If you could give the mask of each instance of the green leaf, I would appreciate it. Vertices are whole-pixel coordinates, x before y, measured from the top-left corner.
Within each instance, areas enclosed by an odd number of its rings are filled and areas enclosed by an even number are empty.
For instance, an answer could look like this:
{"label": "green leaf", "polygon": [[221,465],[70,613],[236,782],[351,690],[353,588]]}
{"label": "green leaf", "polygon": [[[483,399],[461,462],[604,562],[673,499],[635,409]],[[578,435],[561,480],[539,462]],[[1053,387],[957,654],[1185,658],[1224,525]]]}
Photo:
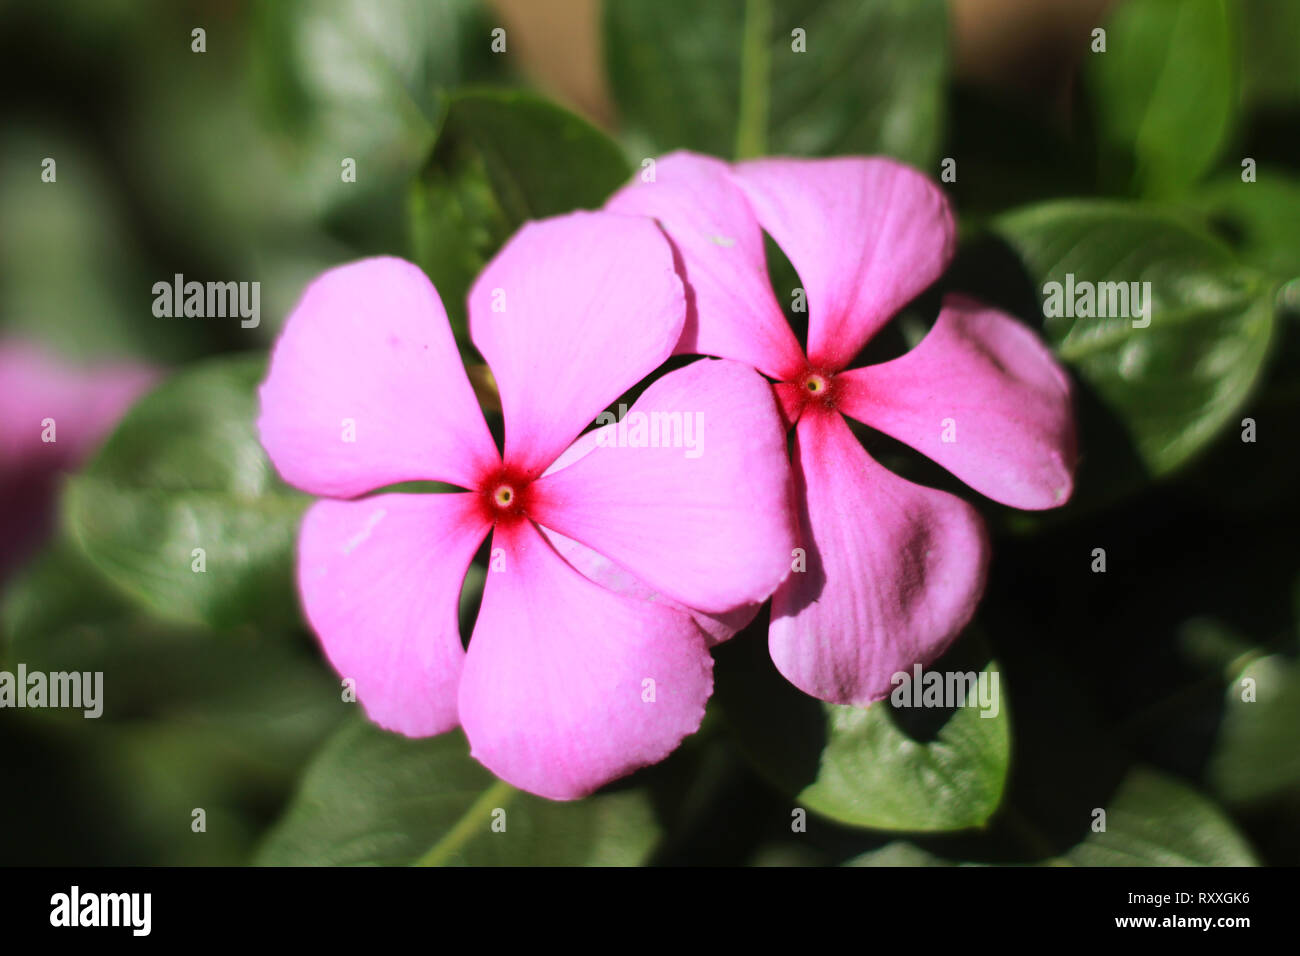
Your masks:
{"label": "green leaf", "polygon": [[[267,131],[276,136],[299,175],[300,184],[323,213],[344,205],[363,216],[377,194],[402,187],[426,160],[442,120],[444,91],[461,84],[499,78],[506,72],[507,57],[491,53],[491,24],[482,5],[471,0],[394,0],[378,8],[367,0],[314,0],[285,4],[264,1],[256,7],[254,41],[268,115]],[[356,182],[343,182],[342,160],[356,160]]]}
{"label": "green leaf", "polygon": [[[1296,747],[1295,729],[1300,726],[1300,665],[1294,657],[1272,654],[1249,662],[1228,685],[1224,698],[1224,710],[1214,751],[1207,769],[1208,778],[1214,791],[1230,805],[1267,800],[1292,791],[1300,791],[1300,748]],[[1254,696],[1247,701],[1243,696],[1248,679],[1254,682]]]}
{"label": "green leaf", "polygon": [[[1185,626],[1189,638],[1196,640],[1198,649],[1209,647],[1220,650],[1216,661],[1223,683],[1223,704],[1217,735],[1206,766],[1206,777],[1214,793],[1230,805],[1259,804],[1300,791],[1300,748],[1296,747],[1295,728],[1300,727],[1300,640],[1294,639],[1281,648],[1269,648],[1244,640],[1219,621],[1195,619]],[[1297,607],[1296,634],[1300,636],[1300,607]],[[1300,600],[1300,579],[1293,592]]]}
{"label": "green leaf", "polygon": [[[282,802],[289,780],[277,781],[278,787],[260,786],[226,736],[215,728],[200,728],[170,721],[144,721],[98,727],[93,744],[113,771],[96,783],[96,794],[115,812],[101,823],[128,838],[130,844],[114,854],[117,865],[222,866],[246,866],[256,845],[260,811],[269,801]],[[194,809],[203,809],[203,831],[195,831]],[[293,767],[284,767],[285,776]]]}
{"label": "green leaf", "polygon": [[[232,637],[196,627],[178,627],[151,617],[107,584],[84,556],[69,543],[57,541],[34,559],[6,589],[0,612],[0,631],[5,639],[0,659],[12,665],[23,661],[30,670],[46,672],[73,671],[103,673],[103,717],[104,721],[166,715],[184,719],[192,725],[221,727],[227,749],[243,749],[273,770],[292,759],[300,760],[349,708],[341,703],[337,680],[324,666],[315,647],[302,635],[263,632]],[[80,719],[81,711],[68,712]]]}
{"label": "green leaf", "polygon": [[[207,859],[221,847],[239,857],[216,862],[243,862],[266,806],[285,802],[302,766],[340,720],[352,712],[316,649],[303,635],[252,633],[232,635],[166,625],[134,607],[105,583],[81,553],[64,541],[56,541],[24,569],[5,591],[0,626],[5,639],[0,659],[10,672],[22,661],[29,671],[97,673],[99,717],[85,720],[84,709],[50,709],[21,712],[45,734],[71,739],[97,753],[96,771],[78,762],[98,796],[95,823],[130,836],[120,860],[153,863]],[[205,807],[215,846],[186,844],[192,807]]]}
{"label": "green leaf", "polygon": [[[1240,264],[1225,246],[1180,219],[1142,206],[1107,202],[1064,201],[1023,208],[999,218],[993,228],[1019,255],[1040,309],[1046,307],[1048,282],[1103,283],[1151,283],[1146,327],[1135,327],[1130,317],[1047,317],[1043,323],[1044,337],[1084,384],[1085,400],[1097,399],[1107,415],[1119,423],[1136,459],[1135,468],[1161,477],[1190,459],[1236,418],[1263,371],[1274,327],[1275,282]],[[1085,423],[1083,439],[1093,460],[1095,482],[1080,480],[1080,487],[1141,478],[1116,457],[1107,459]]]}
{"label": "green leaf", "polygon": [[[1005,694],[996,686],[997,710],[984,717],[976,701],[951,709],[914,709],[895,706],[891,699],[863,708],[825,704],[801,694],[776,673],[766,656],[725,646],[718,651],[717,696],[741,746],[760,772],[799,806],[841,823],[878,829],[925,832],[958,830],[982,825],[999,807],[1008,770],[1011,733]],[[991,690],[998,665],[969,645],[955,649],[927,670],[935,674],[985,674]],[[763,650],[761,641],[749,641]]]}
{"label": "green leaf", "polygon": [[[145,292],[157,278],[146,257],[133,223],[124,215],[112,170],[103,166],[104,154],[93,141],[83,141],[52,130],[14,125],[5,131],[6,147],[0,165],[0,295],[0,333],[44,343],[60,354],[84,360],[130,357],[162,362],[183,360],[213,346],[215,327],[208,322],[168,322],[152,315]],[[39,172],[44,157],[57,158],[55,183],[42,182]]]}
{"label": "green leaf", "polygon": [[[869,4],[846,0],[723,0],[705,5],[685,0],[622,0],[604,5],[607,62],[615,97],[635,142],[656,153],[681,147],[725,157],[770,154],[820,155],[881,152],[924,167],[933,161],[941,136],[947,21],[943,0],[883,0]],[[805,52],[797,52],[795,30],[802,30]]]}
{"label": "green leaf", "polygon": [[904,841],[894,841],[876,850],[862,854],[846,862],[844,866],[857,867],[946,867],[960,865],[935,855],[911,843]]}
{"label": "green leaf", "polygon": [[424,267],[438,289],[455,327],[463,338],[466,294],[476,274],[512,233],[526,221],[599,206],[631,173],[620,148],[599,130],[580,117],[534,95],[522,92],[481,90],[457,93],[449,98],[446,117],[434,155],[412,187],[409,206],[417,261]]}
{"label": "green leaf", "polygon": [[1293,107],[1300,103],[1300,58],[1296,55],[1300,47],[1300,5],[1288,0],[1240,0],[1244,55],[1242,62],[1243,101],[1249,105],[1267,107]]}
{"label": "green leaf", "polygon": [[[22,826],[9,828],[4,852],[7,863],[80,866],[246,865],[268,807],[282,803],[289,780],[269,782],[252,775],[222,733],[200,731],[173,721],[56,720],[50,713],[25,710],[6,714],[6,754],[23,766],[23,786],[6,788],[0,806],[6,820],[22,820]],[[206,833],[193,830],[195,808],[205,811]],[[294,770],[290,764],[275,768],[288,778]]]}
{"label": "green leaf", "polygon": [[1214,803],[1176,779],[1146,768],[1131,770],[1106,806],[1106,831],[1093,833],[1064,855],[1063,861],[1075,866],[1254,866],[1259,862],[1249,844]]}
{"label": "green leaf", "polygon": [[1097,132],[1105,159],[1116,162],[1115,179],[1131,173],[1133,191],[1147,195],[1169,196],[1182,192],[1206,172],[1222,152],[1234,122],[1238,98],[1237,21],[1226,0],[1133,0],[1116,6],[1106,29],[1106,51],[1089,53],[1084,76],[1093,96]]}
{"label": "green leaf", "polygon": [[1188,206],[1207,216],[1230,237],[1239,256],[1248,263],[1280,279],[1300,278],[1300,181],[1273,170],[1260,168],[1255,182],[1243,182],[1239,173],[1228,174],[1205,185],[1187,199]]}
{"label": "green leaf", "polygon": [[645,861],[658,836],[649,802],[640,791],[613,792],[570,803],[552,802],[517,791],[499,780],[469,756],[466,742],[459,730],[419,741],[392,734],[359,719],[342,729],[325,747],[305,775],[300,793],[261,849],[258,862],[267,865],[385,865],[419,863],[430,865],[632,865]]}
{"label": "green leaf", "polygon": [[195,628],[178,628],[150,618],[104,581],[80,550],[60,540],[39,554],[6,588],[0,621],[5,638],[3,658],[9,665],[24,661],[30,669],[47,672],[66,671],[103,672],[105,687],[104,717],[134,716],[173,701],[210,694],[223,679],[212,671],[211,643]]}
{"label": "green leaf", "polygon": [[[293,560],[298,522],[310,500],[281,482],[260,446],[254,425],[257,412],[256,386],[264,374],[264,355],[212,359],[184,370],[134,405],[87,469],[69,481],[63,501],[64,518],[78,543],[105,577],[144,606],[167,619],[231,628],[243,623],[286,624],[297,620]],[[206,570],[195,570],[201,557]]]}
{"label": "green leaf", "polygon": [[[1097,867],[1112,866],[1256,866],[1259,862],[1251,846],[1213,802],[1178,780],[1150,769],[1138,767],[1128,773],[1105,807],[1104,831],[1093,833],[1059,857],[1043,860],[1036,865]],[[944,859],[910,842],[897,841],[849,860],[848,866],[962,866],[981,865]]]}

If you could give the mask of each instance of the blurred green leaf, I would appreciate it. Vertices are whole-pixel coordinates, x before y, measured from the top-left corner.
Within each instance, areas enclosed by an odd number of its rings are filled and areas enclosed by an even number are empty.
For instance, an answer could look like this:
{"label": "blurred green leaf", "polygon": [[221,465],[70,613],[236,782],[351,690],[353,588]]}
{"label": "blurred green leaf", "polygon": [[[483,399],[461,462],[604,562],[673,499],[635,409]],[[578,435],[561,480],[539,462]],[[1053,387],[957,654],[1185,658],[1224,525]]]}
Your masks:
{"label": "blurred green leaf", "polygon": [[[1185,625],[1185,638],[1193,651],[1200,651],[1223,677],[1223,708],[1214,745],[1206,767],[1206,778],[1215,794],[1230,805],[1262,803],[1289,794],[1300,794],[1300,749],[1296,744],[1296,728],[1300,726],[1300,608],[1296,608],[1296,631],[1284,647],[1250,643],[1219,621],[1196,619]],[[1206,648],[1219,650],[1216,656],[1206,653]],[[1294,592],[1300,598],[1300,580]]]}
{"label": "blurred green leaf", "polygon": [[[257,841],[258,826],[248,804],[256,802],[258,787],[250,786],[249,769],[220,733],[171,722],[144,722],[106,727],[95,742],[111,760],[116,771],[103,782],[105,799],[118,806],[111,824],[131,835],[131,846],[118,856],[119,863],[141,865],[246,866]],[[202,830],[193,829],[202,820]]]}
{"label": "blurred green leaf", "polygon": [[[1135,327],[1127,317],[1073,318],[1063,315],[1044,319],[1043,330],[1048,342],[1124,429],[1142,468],[1151,476],[1163,476],[1191,458],[1236,418],[1264,369],[1274,326],[1273,305],[1277,283],[1244,266],[1223,245],[1174,216],[1130,204],[1065,201],[1032,206],[997,219],[993,228],[1017,252],[1043,307],[1047,282],[1104,283],[1151,282],[1146,327]],[[1096,484],[1128,482],[1138,478],[1116,460],[1094,461]],[[1097,459],[1100,450],[1094,445],[1087,450]]]}
{"label": "blurred green leaf", "polygon": [[[299,175],[299,182],[319,211],[375,221],[400,210],[402,189],[429,156],[445,111],[444,92],[461,84],[501,78],[507,72],[507,56],[491,52],[493,25],[484,6],[474,0],[393,0],[380,6],[364,0],[308,0],[287,4],[263,1],[255,7],[254,27],[255,62],[262,71],[261,86],[268,108],[267,131],[277,137]],[[355,183],[342,180],[344,159],[356,161]]]}
{"label": "blurred green leaf", "polygon": [[1300,278],[1300,181],[1273,170],[1258,169],[1256,182],[1243,182],[1239,173],[1232,173],[1214,180],[1197,190],[1186,199],[1190,207],[1211,219],[1231,240],[1239,256],[1246,262],[1280,279]]}
{"label": "blurred green leaf", "polygon": [[[42,129],[6,128],[4,152],[0,164],[0,332],[42,342],[59,353],[82,358],[135,357],[159,362],[192,357],[211,336],[212,328],[200,322],[183,323],[157,319],[150,310],[152,277],[133,224],[124,214],[110,174],[93,145]],[[42,162],[46,158],[55,159],[56,182],[41,181]]]}
{"label": "blurred green leaf", "polygon": [[[430,865],[635,865],[645,859],[659,836],[648,801],[640,791],[613,792],[570,803],[551,802],[516,790],[501,782],[469,756],[466,742],[459,730],[419,741],[388,733],[358,718],[327,744],[305,776],[299,796],[263,845],[257,862],[267,865],[387,865],[418,862]],[[504,830],[494,830],[494,822],[503,820]]]}
{"label": "blurred green leaf", "polygon": [[151,617],[109,586],[82,553],[60,540],[44,551],[6,588],[0,612],[0,631],[5,639],[0,659],[12,665],[22,660],[31,670],[101,672],[105,689],[102,719],[107,721],[165,716],[221,732],[229,746],[277,775],[286,764],[301,759],[348,709],[341,701],[339,685],[305,635],[252,632],[232,636],[190,626],[177,626]]}
{"label": "blurred green leaf", "polygon": [[537,96],[520,91],[465,91],[451,96],[435,153],[410,191],[410,211],[416,256],[438,289],[455,327],[463,340],[466,294],[476,274],[512,233],[526,221],[598,206],[629,177],[630,169],[619,147],[599,130],[580,117]]}
{"label": "blurred green leaf", "polygon": [[[6,744],[22,746],[23,731],[51,750],[51,759],[74,765],[81,796],[81,824],[103,834],[88,846],[66,849],[68,863],[114,862],[127,865],[234,864],[246,862],[266,813],[284,802],[302,765],[353,706],[342,702],[338,684],[304,635],[241,632],[234,635],[166,624],[145,614],[107,585],[83,555],[68,543],[56,541],[22,572],[5,590],[0,625],[5,640],[0,658],[9,671],[22,661],[31,672],[100,672],[101,716],[88,720],[78,708],[20,712],[25,723],[6,734]],[[42,776],[26,821],[41,828],[58,827],[58,798],[47,791],[67,785]],[[193,808],[205,810],[207,832],[191,830]]]}
{"label": "blurred green leaf", "polygon": [[[738,742],[760,772],[799,806],[843,824],[886,830],[947,831],[980,826],[996,811],[1001,799],[1009,765],[1011,730],[1004,688],[996,687],[997,714],[985,717],[974,699],[961,708],[917,710],[895,707],[889,699],[864,708],[833,705],[815,701],[788,685],[766,659],[742,661],[731,647],[720,650],[717,695]],[[925,671],[929,673],[997,673],[997,662],[987,661],[982,669],[971,647],[957,648]]]}
{"label": "blurred green leaf", "polygon": [[[1300,792],[1300,750],[1296,742],[1296,728],[1300,726],[1300,665],[1294,657],[1272,654],[1248,663],[1226,687],[1225,708],[1207,775],[1214,792],[1231,805],[1267,800],[1287,792]],[[1246,680],[1253,681],[1253,699],[1245,700]]]}
{"label": "blurred green leaf", "polygon": [[1300,103],[1300,28],[1300,5],[1291,0],[1239,0],[1242,9],[1241,20],[1244,52],[1242,63],[1243,100],[1251,106],[1295,106]]}
{"label": "blurred green leaf", "polygon": [[860,855],[848,861],[843,865],[853,867],[944,867],[961,865],[954,862],[935,855],[911,843],[904,841],[894,841],[878,849]]}
{"label": "blurred green leaf", "polygon": [[1077,866],[1253,866],[1258,862],[1248,842],[1214,803],[1174,778],[1149,769],[1136,768],[1127,775],[1106,807],[1105,832],[1094,832],[1064,855],[1064,861]]}
{"label": "blurred green leaf", "polygon": [[[193,14],[170,6],[155,11],[134,61],[131,108],[116,131],[128,160],[119,189],[143,207],[155,233],[150,238],[159,269],[146,286],[181,271],[194,279],[247,279],[261,282],[261,322],[252,330],[233,324],[160,321],[141,309],[156,331],[161,325],[223,338],[223,347],[251,348],[272,341],[306,282],[328,267],[356,255],[356,249],[331,237],[320,218],[323,186],[342,186],[336,159],[332,179],[323,185],[296,167],[286,151],[311,149],[309,140],[284,141],[284,116],[268,124],[258,107],[262,69],[289,68],[283,61],[261,59],[250,45],[250,18],[241,15],[205,23],[208,51],[199,58],[191,52],[188,39]],[[348,187],[363,191],[378,183],[359,179]],[[279,5],[279,15],[291,16],[288,5]]]}
{"label": "blurred green leaf", "polygon": [[[882,153],[925,167],[934,160],[941,137],[948,23],[943,0],[882,0],[870,4],[844,0],[724,0],[706,5],[684,0],[622,0],[604,5],[606,59],[617,103],[636,143],[650,153],[685,148],[725,157],[767,154],[824,155],[843,153]],[[805,52],[796,51],[801,29]]]}
{"label": "blurred green leaf", "polygon": [[[86,470],[69,480],[62,505],[66,523],[89,558],[112,583],[158,615],[181,621],[227,628],[254,621],[264,625],[287,624],[298,620],[292,564],[298,523],[309,500],[280,481],[257,440],[255,387],[264,375],[264,355],[215,358],[187,368],[135,404]],[[193,570],[201,556],[206,570]]]}
{"label": "blurred green leaf", "polygon": [[[165,721],[59,721],[29,710],[10,714],[5,733],[6,757],[23,761],[25,786],[0,794],[0,808],[8,820],[22,820],[22,827],[11,827],[0,855],[9,864],[41,866],[230,865],[246,864],[268,801],[274,806],[282,795],[249,775],[248,770],[219,736]],[[205,811],[207,832],[193,830],[195,808]]]}
{"label": "blurred green leaf", "polygon": [[1106,27],[1106,51],[1089,53],[1084,75],[1093,97],[1094,118],[1104,160],[1119,160],[1120,168],[1132,175],[1132,190],[1145,195],[1168,196],[1182,192],[1210,168],[1221,153],[1234,123],[1238,98],[1237,22],[1228,0],[1129,0],[1114,6],[1114,12]]}
{"label": "blurred green leaf", "polygon": [[[1092,833],[1061,856],[1041,861],[1038,865],[1095,867],[1112,866],[1254,866],[1259,863],[1250,845],[1218,807],[1196,791],[1170,776],[1140,766],[1129,772],[1105,808],[1104,831]],[[909,842],[897,841],[848,861],[849,866],[929,866],[982,865],[949,861]]]}
{"label": "blurred green leaf", "polygon": [[215,673],[206,635],[194,628],[180,628],[151,618],[106,582],[77,548],[60,541],[39,554],[6,588],[0,621],[6,639],[2,659],[11,664],[21,661],[36,671],[102,671],[107,688],[104,717],[132,716],[154,708],[159,702],[208,693],[222,677]]}

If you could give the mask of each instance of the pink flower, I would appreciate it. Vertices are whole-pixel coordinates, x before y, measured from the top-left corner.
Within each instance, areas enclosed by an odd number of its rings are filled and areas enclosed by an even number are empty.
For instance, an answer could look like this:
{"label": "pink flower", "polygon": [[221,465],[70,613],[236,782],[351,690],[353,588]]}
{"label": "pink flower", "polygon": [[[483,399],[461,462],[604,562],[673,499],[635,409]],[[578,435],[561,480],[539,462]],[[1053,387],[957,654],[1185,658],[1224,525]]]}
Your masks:
{"label": "pink flower", "polygon": [[[298,574],[304,610],[339,675],[351,679],[371,720],[412,737],[464,727],[474,756],[506,781],[549,798],[576,798],[631,770],[660,760],[697,729],[713,685],[706,637],[686,608],[716,615],[765,600],[787,574],[794,537],[789,468],[779,410],[766,381],[739,362],[703,361],[663,376],[644,391],[631,412],[699,413],[708,438],[695,458],[682,447],[621,447],[587,437],[569,447],[596,415],[663,363],[680,336],[685,318],[684,294],[668,242],[650,220],[603,213],[579,213],[523,227],[484,271],[469,295],[471,337],[498,381],[505,424],[504,455],[498,452],[474,398],[436,291],[418,267],[389,257],[333,268],[312,283],[287,321],[262,390],[261,440],[286,481],[323,497],[303,519]],[[490,530],[490,561],[479,615],[466,652],[456,623],[464,572]],[[552,540],[575,556],[610,560],[639,583],[643,597],[594,584],[557,552]],[[409,480],[437,480],[467,489],[457,493],[357,495]]]}
{"label": "pink flower", "polygon": [[[1034,333],[1011,317],[963,297],[948,297],[932,330],[916,348],[896,360],[861,368],[847,368],[864,345],[897,311],[939,277],[952,257],[955,230],[947,200],[934,184],[906,166],[881,158],[765,159],[731,166],[707,157],[677,152],[658,161],[654,182],[632,183],[610,199],[607,209],[655,217],[679,252],[692,309],[677,352],[716,355],[744,362],[769,376],[796,436],[794,458],[807,570],[792,574],[774,595],[769,650],[780,672],[805,692],[831,702],[865,705],[890,693],[892,674],[935,659],[969,621],[983,589],[988,556],[985,528],[973,507],[953,496],[903,480],[872,460],[849,429],[845,414],[914,447],[981,493],[1004,504],[1027,509],[1058,507],[1071,495],[1076,453],[1069,380]],[[766,270],[761,229],[773,236],[801,277],[809,312],[808,352],[801,349],[774,296]]]}
{"label": "pink flower", "polygon": [[47,536],[52,521],[59,474],[80,467],[129,406],[157,378],[157,370],[134,363],[100,363],[82,368],[33,345],[9,340],[0,346],[0,536],[5,541],[0,556],[0,582]]}

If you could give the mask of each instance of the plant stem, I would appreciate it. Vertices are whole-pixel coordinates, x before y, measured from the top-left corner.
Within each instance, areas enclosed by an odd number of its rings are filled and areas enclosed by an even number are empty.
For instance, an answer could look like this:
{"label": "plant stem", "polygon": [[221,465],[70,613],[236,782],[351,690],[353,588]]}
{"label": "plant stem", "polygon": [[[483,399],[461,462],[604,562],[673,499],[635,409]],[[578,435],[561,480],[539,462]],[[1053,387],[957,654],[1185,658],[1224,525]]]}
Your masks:
{"label": "plant stem", "polygon": [[772,24],[772,0],[746,0],[742,35],[740,93],[735,150],[736,160],[760,156],[765,152],[770,90],[770,36]]}
{"label": "plant stem", "polygon": [[479,832],[479,828],[484,826],[494,810],[509,803],[518,791],[506,782],[497,779],[469,808],[451,829],[436,841],[430,849],[412,865],[419,866],[439,866],[444,864],[474,836]]}

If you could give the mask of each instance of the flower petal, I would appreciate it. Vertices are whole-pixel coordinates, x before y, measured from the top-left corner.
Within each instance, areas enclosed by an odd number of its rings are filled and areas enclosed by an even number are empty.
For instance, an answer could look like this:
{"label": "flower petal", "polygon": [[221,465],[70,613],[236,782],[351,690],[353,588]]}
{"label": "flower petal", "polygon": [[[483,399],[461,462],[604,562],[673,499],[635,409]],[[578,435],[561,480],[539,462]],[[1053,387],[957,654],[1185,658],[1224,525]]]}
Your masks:
{"label": "flower petal", "polygon": [[770,385],[752,369],[733,361],[705,359],[668,374],[650,386],[615,429],[606,429],[615,438],[579,460],[538,480],[530,490],[529,513],[536,521],[607,556],[656,591],[691,608],[715,614],[765,600],[790,571],[795,528],[785,433]]}
{"label": "flower petal", "polygon": [[[687,607],[651,589],[635,576],[605,556],[549,528],[539,526],[542,535],[569,564],[593,582],[622,594],[662,604],[690,615],[705,634],[709,647],[730,639],[756,617],[762,602],[742,605],[733,610],[716,614],[710,614]],[[587,456],[604,442],[617,441],[617,424],[607,424],[584,433],[548,468],[545,474],[554,473]]]}
{"label": "flower petal", "polygon": [[471,337],[488,363],[499,386],[506,428],[505,461],[531,475],[540,474],[603,409],[654,369],[670,354],[684,323],[685,302],[682,284],[674,269],[672,247],[649,219],[605,213],[580,212],[523,226],[483,271],[469,294]]}
{"label": "flower petal", "polygon": [[1031,330],[1012,317],[963,297],[949,296],[934,327],[917,347],[896,360],[842,373],[839,406],[843,412],[918,449],[978,491],[999,502],[1026,510],[1061,506],[1071,495],[1076,457],[1076,439],[1069,380],[1048,349]]}
{"label": "flower petal", "polygon": [[796,686],[814,696],[834,703],[864,705],[889,695],[892,674],[935,659],[968,622],[982,593],[987,563],[987,543],[981,519],[969,504],[951,495],[905,481],[875,462],[864,450],[840,414],[820,411],[804,414],[796,429],[797,473],[805,504],[802,518],[807,552],[807,570],[792,574],[774,596],[769,641],[772,658],[780,672]]}
{"label": "flower petal", "polygon": [[84,366],[71,363],[41,347],[15,340],[1,340],[0,345],[0,541],[0,583],[44,540],[53,526],[60,471],[78,468],[90,455],[136,399],[161,376],[158,369],[139,364],[120,362]]}
{"label": "flower petal", "polygon": [[353,501],[320,500],[307,513],[301,530],[298,573],[299,587],[306,616],[338,674],[355,680],[356,694],[371,720],[383,727],[414,737],[438,734],[457,725],[457,689],[464,656],[458,625],[459,600],[466,570],[488,529],[475,494],[385,494]]}
{"label": "flower petal", "polygon": [[710,614],[689,608],[654,591],[633,575],[603,555],[553,530],[539,526],[539,530],[560,556],[574,568],[594,583],[623,595],[659,604],[689,615],[705,634],[706,641],[711,648],[729,639],[755,619],[762,603],[743,605],[734,610],[718,614]]}
{"label": "flower petal", "polygon": [[285,481],[314,494],[346,498],[406,480],[439,480],[469,488],[500,460],[470,386],[437,292],[419,267],[396,258],[373,258],[330,269],[310,284],[289,318],[273,352],[268,376],[260,391],[262,410],[259,425],[262,443]]}
{"label": "flower petal", "polygon": [[489,572],[460,687],[460,718],[476,758],[510,784],[552,799],[575,799],[635,769],[660,761],[699,726],[712,685],[712,662],[700,632],[687,615],[605,589],[584,578],[555,553],[530,522],[498,527],[492,541],[495,570]]}
{"label": "flower petal", "polygon": [[813,367],[840,370],[895,313],[939,277],[952,257],[955,232],[949,204],[941,190],[920,172],[889,159],[848,157],[821,160],[765,159],[738,164],[733,175],[749,199],[763,228],[774,238],[797,271],[806,290],[809,312],[808,357]]}
{"label": "flower petal", "polygon": [[[26,470],[50,472],[81,465],[137,398],[158,380],[161,370],[143,364],[105,361],[88,366],[70,362],[42,347],[16,340],[0,340],[0,459],[0,475]],[[42,441],[48,417],[56,428],[54,441]]]}
{"label": "flower petal", "polygon": [[660,222],[676,248],[687,287],[687,319],[676,353],[711,355],[738,360],[778,379],[793,375],[802,367],[803,352],[774,296],[767,271],[762,232],[744,194],[730,180],[725,162],[690,152],[674,152],[656,161],[654,182],[633,181],[609,199],[606,210],[651,216]]}

